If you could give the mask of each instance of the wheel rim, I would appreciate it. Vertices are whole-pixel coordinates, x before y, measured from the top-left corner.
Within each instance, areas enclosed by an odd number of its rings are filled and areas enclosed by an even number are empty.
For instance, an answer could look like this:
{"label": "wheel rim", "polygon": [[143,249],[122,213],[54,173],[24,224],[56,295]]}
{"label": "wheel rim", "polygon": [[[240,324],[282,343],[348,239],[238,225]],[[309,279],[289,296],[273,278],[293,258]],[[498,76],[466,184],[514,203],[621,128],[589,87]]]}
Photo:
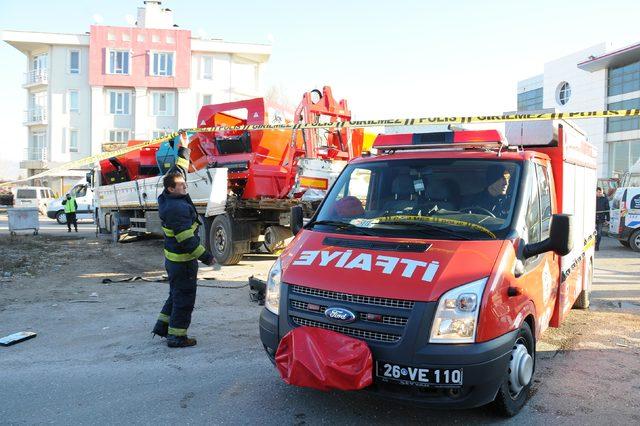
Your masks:
{"label": "wheel rim", "polygon": [[517,398],[525,387],[530,383],[533,373],[533,359],[526,346],[524,338],[519,338],[513,347],[509,364],[509,370],[508,381],[510,394],[513,399]]}
{"label": "wheel rim", "polygon": [[66,215],[65,213],[61,213],[60,215],[59,213],[59,220],[64,223],[66,222]]}
{"label": "wheel rim", "polygon": [[221,227],[219,227],[216,229],[214,242],[216,250],[220,253],[223,253],[225,249],[226,243],[227,238],[224,229]]}
{"label": "wheel rim", "polygon": [[635,246],[635,247],[640,249],[640,233],[638,233],[635,237],[633,241]]}

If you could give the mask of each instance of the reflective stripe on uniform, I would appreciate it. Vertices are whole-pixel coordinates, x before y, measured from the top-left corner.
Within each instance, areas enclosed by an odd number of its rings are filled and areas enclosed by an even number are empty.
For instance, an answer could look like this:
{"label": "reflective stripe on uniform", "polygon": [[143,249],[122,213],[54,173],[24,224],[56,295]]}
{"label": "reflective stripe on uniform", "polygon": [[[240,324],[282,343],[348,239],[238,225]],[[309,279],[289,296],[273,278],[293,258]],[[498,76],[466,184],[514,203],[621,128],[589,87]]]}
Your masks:
{"label": "reflective stripe on uniform", "polygon": [[178,336],[186,336],[187,334],[187,329],[177,328],[169,327],[168,329],[168,333],[169,335]]}
{"label": "reflective stripe on uniform", "polygon": [[169,321],[170,317],[168,315],[161,313],[160,313],[158,317],[158,321],[164,322],[165,323],[169,323]]}
{"label": "reflective stripe on uniform", "polygon": [[199,222],[194,222],[190,228],[186,230],[181,232],[176,235],[172,229],[164,227],[162,227],[164,234],[168,237],[172,237],[176,238],[179,243],[195,235],[195,231],[199,225]]}
{"label": "reflective stripe on uniform", "polygon": [[184,262],[199,258],[203,254],[204,254],[206,250],[202,245],[198,245],[198,247],[190,253],[186,253],[180,254],[171,252],[166,249],[164,250],[165,256],[168,260],[176,262]]}

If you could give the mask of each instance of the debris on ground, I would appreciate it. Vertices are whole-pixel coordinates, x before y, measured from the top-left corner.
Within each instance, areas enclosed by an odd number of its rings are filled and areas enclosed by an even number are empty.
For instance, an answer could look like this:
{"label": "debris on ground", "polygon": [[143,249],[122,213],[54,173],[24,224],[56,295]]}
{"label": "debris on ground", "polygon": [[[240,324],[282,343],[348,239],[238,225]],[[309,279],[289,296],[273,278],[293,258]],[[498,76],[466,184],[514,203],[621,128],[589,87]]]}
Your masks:
{"label": "debris on ground", "polygon": [[4,346],[8,346],[28,340],[37,336],[36,332],[28,332],[22,331],[24,332],[19,332],[0,338],[0,345]]}

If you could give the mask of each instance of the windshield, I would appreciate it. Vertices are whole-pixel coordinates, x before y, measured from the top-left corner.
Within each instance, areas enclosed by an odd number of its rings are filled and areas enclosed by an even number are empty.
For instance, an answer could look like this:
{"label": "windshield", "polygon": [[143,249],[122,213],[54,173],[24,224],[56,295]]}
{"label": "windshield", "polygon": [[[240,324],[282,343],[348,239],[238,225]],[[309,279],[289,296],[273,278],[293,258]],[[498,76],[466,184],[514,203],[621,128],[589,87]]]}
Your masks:
{"label": "windshield", "polygon": [[328,194],[315,219],[308,227],[324,226],[336,232],[378,235],[446,239],[489,239],[504,238],[509,231],[513,217],[516,194],[520,179],[521,165],[515,162],[471,159],[414,159],[383,161],[348,165]]}
{"label": "windshield", "polygon": [[35,189],[18,189],[16,194],[16,198],[25,199],[36,199],[37,197],[37,193]]}

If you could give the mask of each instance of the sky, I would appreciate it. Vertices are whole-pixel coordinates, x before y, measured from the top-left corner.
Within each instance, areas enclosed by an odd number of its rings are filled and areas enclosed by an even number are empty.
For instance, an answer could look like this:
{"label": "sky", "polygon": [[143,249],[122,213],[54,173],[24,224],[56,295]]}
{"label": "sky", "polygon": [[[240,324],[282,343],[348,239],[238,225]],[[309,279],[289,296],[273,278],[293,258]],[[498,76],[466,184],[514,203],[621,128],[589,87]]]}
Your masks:
{"label": "sky", "polygon": [[[214,0],[164,0],[162,6],[173,9],[175,24],[196,34],[204,32],[209,37],[231,41],[273,44],[273,52],[266,69],[264,87],[278,86],[296,105],[303,91],[330,85],[336,98],[346,98],[355,119],[374,119],[436,115],[477,115],[494,114],[515,109],[517,81],[542,73],[544,63],[603,42],[619,47],[639,42],[640,2],[623,0],[610,3],[599,1],[495,1],[451,0],[447,2],[426,0],[365,1],[327,0],[322,2],[241,0],[234,2]],[[96,13],[102,17],[104,25],[128,25],[126,15],[135,15],[143,0],[0,0],[0,29],[76,33],[88,31]],[[26,92],[21,86],[26,66],[25,55],[0,40],[0,95],[0,123],[5,131],[4,149],[0,151],[0,161],[22,156],[26,142],[26,131],[22,124],[23,111],[26,107]]]}

